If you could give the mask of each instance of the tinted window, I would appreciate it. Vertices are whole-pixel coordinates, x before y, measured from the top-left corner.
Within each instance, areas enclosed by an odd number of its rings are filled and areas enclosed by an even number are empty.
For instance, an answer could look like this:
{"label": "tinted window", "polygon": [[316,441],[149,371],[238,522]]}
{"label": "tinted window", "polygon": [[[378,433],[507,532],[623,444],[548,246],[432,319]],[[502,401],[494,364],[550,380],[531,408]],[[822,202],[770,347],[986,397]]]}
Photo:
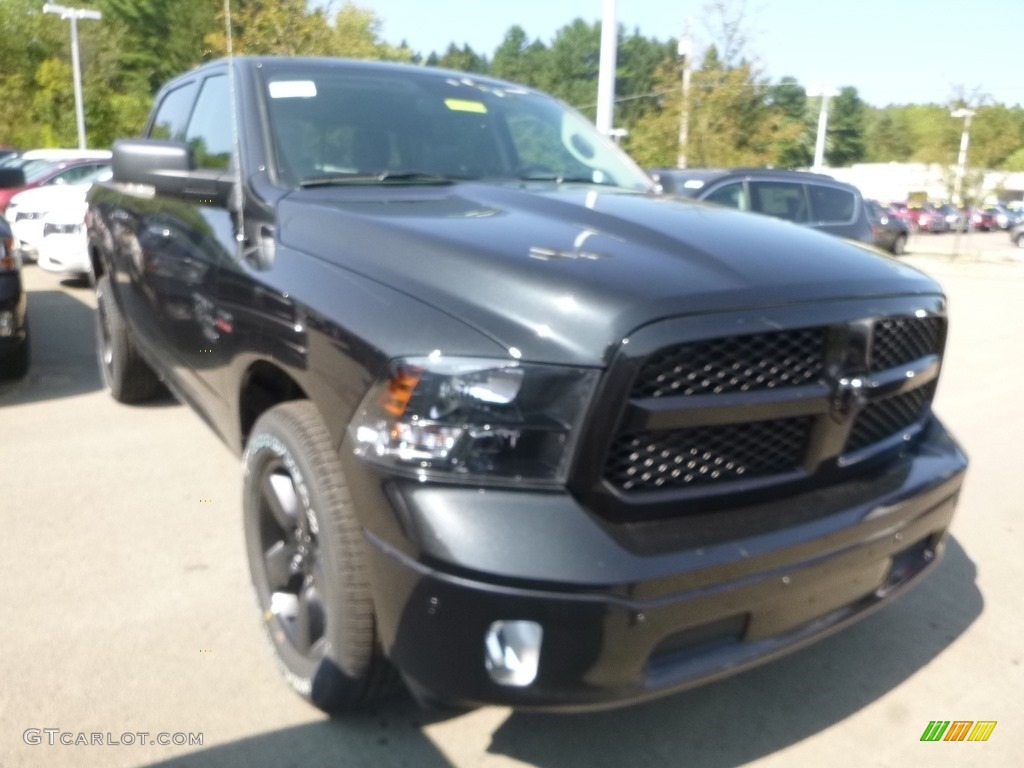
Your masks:
{"label": "tinted window", "polygon": [[164,98],[157,111],[149,134],[149,138],[183,141],[185,137],[185,130],[190,113],[197,86],[195,82],[191,82],[169,92]]}
{"label": "tinted window", "polygon": [[703,198],[706,201],[741,210],[750,210],[750,208],[742,182],[728,184],[711,192]]}
{"label": "tinted window", "polygon": [[813,211],[813,220],[820,223],[834,223],[849,222],[853,218],[856,199],[853,193],[848,191],[831,187],[810,184],[808,188]]}
{"label": "tinted window", "polygon": [[107,163],[98,163],[94,164],[82,165],[67,169],[54,177],[47,183],[54,184],[75,184],[93,175],[100,169],[108,167]]}
{"label": "tinted window", "polygon": [[204,168],[224,169],[228,167],[232,151],[232,122],[230,112],[224,106],[230,104],[229,83],[226,75],[217,75],[204,80],[185,135],[185,140],[192,146],[197,167]]}
{"label": "tinted window", "polygon": [[266,65],[261,72],[266,81],[268,112],[281,179],[293,185],[323,177],[336,180],[349,175],[358,177],[388,172],[394,175],[426,173],[444,177],[504,180],[535,179],[581,179],[589,183],[612,184],[643,191],[649,188],[646,178],[621,152],[598,134],[589,122],[552,99],[519,87],[477,81],[471,77],[443,78],[430,74],[319,67],[292,62]]}
{"label": "tinted window", "polygon": [[751,210],[798,223],[807,223],[809,219],[803,184],[769,181],[753,181],[749,183],[751,199]]}

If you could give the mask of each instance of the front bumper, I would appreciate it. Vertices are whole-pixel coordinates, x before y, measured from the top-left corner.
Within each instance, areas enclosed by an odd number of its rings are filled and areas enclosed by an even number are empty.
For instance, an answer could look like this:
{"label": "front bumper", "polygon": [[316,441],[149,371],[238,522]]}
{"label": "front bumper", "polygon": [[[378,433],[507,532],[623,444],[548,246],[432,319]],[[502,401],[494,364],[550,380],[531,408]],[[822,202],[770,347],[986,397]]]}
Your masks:
{"label": "front bumper", "polygon": [[[577,710],[626,704],[699,685],[790,652],[865,616],[913,584],[938,561],[963,480],[967,458],[935,420],[916,450],[877,476],[861,479],[859,490],[809,493],[783,500],[785,505],[822,504],[822,499],[842,498],[843,506],[802,524],[737,541],[671,551],[641,552],[641,540],[593,517],[568,495],[442,487],[377,478],[379,490],[394,510],[401,538],[384,529],[366,531],[380,634],[385,650],[414,690],[436,699],[469,704],[494,703],[531,708]],[[485,668],[485,635],[495,621],[535,621],[544,629],[537,677],[529,686],[511,687],[495,683]],[[357,506],[367,487],[356,481]],[[781,502],[763,503],[766,515]]]}
{"label": "front bumper", "polygon": [[37,260],[39,268],[51,272],[65,274],[85,274],[91,271],[91,264],[89,259],[87,238],[83,232],[73,234],[51,234],[43,238],[37,251]]}

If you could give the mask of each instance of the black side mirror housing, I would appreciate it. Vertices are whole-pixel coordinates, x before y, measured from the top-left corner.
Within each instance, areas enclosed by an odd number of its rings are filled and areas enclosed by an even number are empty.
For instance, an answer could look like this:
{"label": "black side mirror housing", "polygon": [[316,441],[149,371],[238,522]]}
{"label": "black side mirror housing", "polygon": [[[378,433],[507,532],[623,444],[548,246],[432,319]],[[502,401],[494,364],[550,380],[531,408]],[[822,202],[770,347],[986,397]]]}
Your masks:
{"label": "black side mirror housing", "polygon": [[182,198],[196,203],[220,206],[225,206],[230,196],[233,180],[231,172],[220,169],[196,169],[193,149],[188,143],[151,139],[123,139],[115,142],[112,148],[113,181],[120,183],[148,185],[154,187],[157,193]]}

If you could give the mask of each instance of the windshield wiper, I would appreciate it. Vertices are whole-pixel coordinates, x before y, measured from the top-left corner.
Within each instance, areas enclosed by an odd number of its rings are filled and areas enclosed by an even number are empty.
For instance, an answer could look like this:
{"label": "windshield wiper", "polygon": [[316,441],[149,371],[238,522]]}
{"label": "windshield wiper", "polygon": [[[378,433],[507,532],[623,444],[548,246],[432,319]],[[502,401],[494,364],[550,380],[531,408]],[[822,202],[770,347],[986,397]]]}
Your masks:
{"label": "windshield wiper", "polygon": [[310,177],[300,181],[300,186],[304,188],[311,187],[356,184],[370,184],[374,183],[385,184],[391,183],[422,184],[451,184],[458,180],[456,178],[420,172],[383,172],[375,174],[334,174]]}
{"label": "windshield wiper", "polygon": [[553,182],[557,184],[590,184],[595,185],[618,186],[612,182],[604,181],[596,181],[589,177],[577,177],[548,174],[528,174],[517,177],[517,180],[522,181]]}

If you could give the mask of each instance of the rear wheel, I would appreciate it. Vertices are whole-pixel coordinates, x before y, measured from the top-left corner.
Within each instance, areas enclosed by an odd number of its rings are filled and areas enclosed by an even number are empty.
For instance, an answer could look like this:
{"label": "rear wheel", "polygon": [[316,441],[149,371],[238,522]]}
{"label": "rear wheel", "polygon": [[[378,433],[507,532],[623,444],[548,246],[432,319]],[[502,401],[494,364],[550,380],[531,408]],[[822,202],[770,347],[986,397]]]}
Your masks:
{"label": "rear wheel", "polygon": [[892,253],[897,256],[905,254],[907,239],[906,235],[900,234],[895,239],[892,245]]}
{"label": "rear wheel", "polygon": [[338,713],[362,709],[393,689],[398,677],[382,654],[377,638],[374,608],[368,585],[362,529],[356,520],[338,457],[317,410],[310,401],[300,400],[278,405],[261,416],[254,426],[244,458],[243,508],[247,550],[252,580],[263,623],[285,678],[300,695],[325,712]]}
{"label": "rear wheel", "polygon": [[137,403],[152,399],[160,388],[159,378],[139,354],[131,338],[126,324],[111,294],[110,277],[105,275],[97,283],[96,291],[97,301],[96,328],[98,361],[104,383],[115,400],[124,403]]}

